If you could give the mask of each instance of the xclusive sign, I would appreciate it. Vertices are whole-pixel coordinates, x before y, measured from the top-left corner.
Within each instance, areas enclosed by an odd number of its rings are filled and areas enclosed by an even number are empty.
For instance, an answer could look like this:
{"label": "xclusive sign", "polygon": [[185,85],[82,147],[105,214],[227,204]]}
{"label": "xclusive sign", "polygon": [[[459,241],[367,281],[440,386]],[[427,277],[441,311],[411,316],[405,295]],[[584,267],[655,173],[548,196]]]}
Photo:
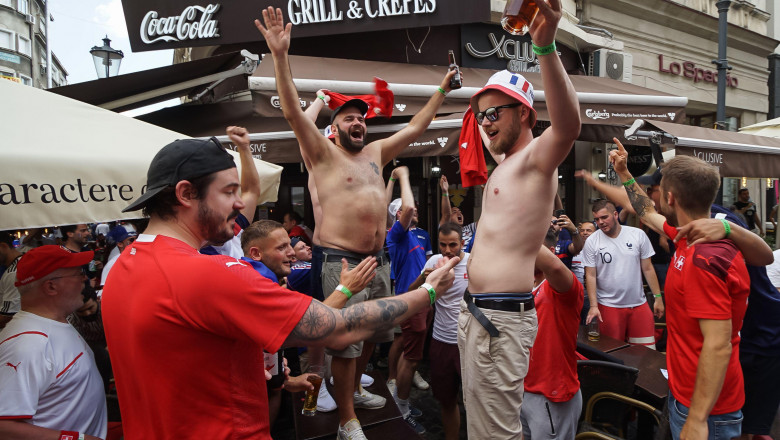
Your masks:
{"label": "xclusive sign", "polygon": [[[531,50],[532,42],[530,36],[514,36],[504,31],[499,25],[475,24],[461,25],[461,64],[465,67],[471,67],[491,69],[505,69],[515,72],[541,72],[536,55]],[[577,68],[576,59],[576,53],[559,43],[558,52],[566,70],[569,71]]]}
{"label": "xclusive sign", "polygon": [[[679,75],[692,80],[695,84],[702,81],[717,84],[718,80],[717,71],[703,69],[690,61],[683,61],[682,63],[672,62],[665,66],[664,61],[664,55],[658,54],[658,69],[660,72],[667,73],[674,75]],[[727,74],[726,83],[728,87],[738,87],[738,80],[737,78]]]}
{"label": "xclusive sign", "polygon": [[350,34],[395,29],[402,29],[490,21],[490,0],[372,0],[268,0],[261,5],[250,1],[240,1],[213,3],[206,0],[122,0],[127,26],[130,31],[131,46],[133,51],[142,51],[208,45],[219,45],[256,42],[263,39],[253,23],[255,18],[260,18],[262,8],[270,6],[282,10],[285,22],[293,23],[292,38],[339,34]]}

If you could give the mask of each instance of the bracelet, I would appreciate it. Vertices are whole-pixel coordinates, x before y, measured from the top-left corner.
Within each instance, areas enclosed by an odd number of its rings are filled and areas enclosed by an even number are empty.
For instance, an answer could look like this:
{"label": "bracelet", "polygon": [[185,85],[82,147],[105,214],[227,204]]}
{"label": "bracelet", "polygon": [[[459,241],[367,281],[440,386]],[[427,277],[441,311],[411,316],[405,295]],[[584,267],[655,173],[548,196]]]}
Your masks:
{"label": "bracelet", "polygon": [[442,192],[442,196],[449,198],[449,193],[447,192],[443,193]]}
{"label": "bracelet", "polygon": [[725,232],[725,238],[728,238],[730,234],[731,230],[731,229],[730,225],[728,221],[724,219],[721,219],[722,222],[724,226]]}
{"label": "bracelet", "polygon": [[60,440],[79,440],[79,439],[83,440],[84,438],[84,433],[80,434],[79,432],[73,431],[64,431],[64,430],[60,432]]}
{"label": "bracelet", "polygon": [[348,299],[350,299],[352,296],[353,295],[351,291],[347,288],[341,284],[340,284],[336,286],[335,290],[341,291],[347,298]]}
{"label": "bracelet", "polygon": [[397,179],[392,177],[392,176],[388,179],[393,182],[397,181]]}
{"label": "bracelet", "polygon": [[654,297],[659,298],[663,297],[662,296],[661,294],[654,294]]}
{"label": "bracelet", "polygon": [[431,284],[427,283],[425,283],[421,285],[421,287],[427,290],[430,298],[430,304],[432,305],[435,303],[436,299],[436,293],[434,289]]}
{"label": "bracelet", "polygon": [[327,102],[324,95],[320,96],[318,94],[317,98],[321,99],[323,102],[327,103]]}
{"label": "bracelet", "polygon": [[536,45],[532,43],[532,51],[537,55],[541,56],[550,54],[555,52],[556,50],[556,45],[554,40],[552,43],[546,46],[542,46],[542,47]]}
{"label": "bracelet", "polygon": [[627,188],[634,184],[636,182],[634,178],[632,177],[631,179],[623,183],[623,186]]}
{"label": "bracelet", "polygon": [[447,93],[442,87],[438,87],[438,92],[439,92],[444,96],[448,95],[447,94]]}

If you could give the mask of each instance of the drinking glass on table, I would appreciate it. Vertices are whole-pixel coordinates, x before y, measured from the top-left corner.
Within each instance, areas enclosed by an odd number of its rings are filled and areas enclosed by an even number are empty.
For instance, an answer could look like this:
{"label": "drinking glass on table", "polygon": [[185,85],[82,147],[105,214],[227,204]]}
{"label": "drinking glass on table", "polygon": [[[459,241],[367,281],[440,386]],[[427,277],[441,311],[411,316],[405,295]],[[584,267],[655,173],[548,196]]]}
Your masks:
{"label": "drinking glass on table", "polygon": [[587,333],[589,341],[599,341],[600,337],[599,321],[597,317],[594,317],[591,321],[587,326]]}

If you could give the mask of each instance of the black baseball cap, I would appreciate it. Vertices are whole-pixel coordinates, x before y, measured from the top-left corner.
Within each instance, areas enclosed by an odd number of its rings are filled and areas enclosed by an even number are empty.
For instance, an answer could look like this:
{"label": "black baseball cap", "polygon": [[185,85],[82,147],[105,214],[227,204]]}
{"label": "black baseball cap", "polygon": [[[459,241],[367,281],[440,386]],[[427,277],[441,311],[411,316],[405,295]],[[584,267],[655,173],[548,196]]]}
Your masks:
{"label": "black baseball cap", "polygon": [[227,169],[236,167],[234,160],[217,138],[213,137],[209,139],[189,139],[177,140],[163,147],[154,157],[147,172],[147,191],[121,212],[135,211],[143,208],[154,196],[167,187],[173,187],[180,181],[193,179]]}
{"label": "black baseball cap", "polygon": [[639,177],[635,179],[638,184],[650,186],[660,185],[661,180],[662,176],[661,168],[659,166],[652,175],[644,175]]}
{"label": "black baseball cap", "polygon": [[369,109],[369,105],[364,101],[360,99],[355,98],[350,100],[346,102],[342,105],[334,109],[333,113],[331,117],[331,125],[335,119],[339,112],[345,108],[352,107],[356,107],[360,111],[362,115],[366,115]]}

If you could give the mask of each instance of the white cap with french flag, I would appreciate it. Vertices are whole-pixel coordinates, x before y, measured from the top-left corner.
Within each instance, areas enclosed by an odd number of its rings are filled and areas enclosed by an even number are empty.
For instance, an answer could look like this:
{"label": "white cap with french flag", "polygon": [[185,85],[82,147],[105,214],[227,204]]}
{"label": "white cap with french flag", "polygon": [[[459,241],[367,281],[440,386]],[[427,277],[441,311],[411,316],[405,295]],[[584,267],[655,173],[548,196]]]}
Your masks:
{"label": "white cap with french flag", "polygon": [[537,116],[536,112],[533,108],[533,85],[521,75],[507,70],[503,70],[492,75],[484,87],[478,92],[472,96],[470,103],[472,110],[476,113],[482,111],[477,104],[478,96],[488,90],[496,90],[501,92],[520,102],[531,110],[532,126],[535,125]]}

